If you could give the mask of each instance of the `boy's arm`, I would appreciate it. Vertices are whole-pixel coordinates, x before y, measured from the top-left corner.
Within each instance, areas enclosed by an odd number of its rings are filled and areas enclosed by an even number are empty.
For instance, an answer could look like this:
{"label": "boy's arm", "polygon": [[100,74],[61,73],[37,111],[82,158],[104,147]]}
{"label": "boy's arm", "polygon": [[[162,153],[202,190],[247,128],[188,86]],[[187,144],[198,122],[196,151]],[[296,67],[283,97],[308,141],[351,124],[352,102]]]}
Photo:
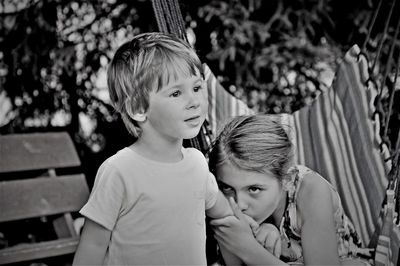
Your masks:
{"label": "boy's arm", "polygon": [[85,223],[82,230],[78,247],[73,260],[73,265],[103,265],[106,253],[110,239],[111,235],[111,231],[107,229],[99,224],[85,217]]}
{"label": "boy's arm", "polygon": [[227,248],[220,243],[219,242],[220,251],[223,259],[225,263],[225,265],[235,265],[239,266],[240,265],[244,265],[243,261],[237,256],[229,251],[228,252]]}
{"label": "boy's arm", "polygon": [[228,201],[220,190],[218,190],[217,198],[215,204],[210,208],[206,210],[207,217],[208,216],[212,218],[215,219],[223,218],[227,216],[233,215],[233,214],[232,210]]}
{"label": "boy's arm", "polygon": [[[214,206],[207,210],[206,211],[207,216],[208,216],[215,219],[223,218],[227,216],[233,215],[233,212],[230,205],[228,201],[220,190],[218,190],[217,198],[215,203]],[[230,252],[223,246],[219,243],[221,253],[225,263],[225,265],[240,265],[244,264],[242,262],[237,256]]]}

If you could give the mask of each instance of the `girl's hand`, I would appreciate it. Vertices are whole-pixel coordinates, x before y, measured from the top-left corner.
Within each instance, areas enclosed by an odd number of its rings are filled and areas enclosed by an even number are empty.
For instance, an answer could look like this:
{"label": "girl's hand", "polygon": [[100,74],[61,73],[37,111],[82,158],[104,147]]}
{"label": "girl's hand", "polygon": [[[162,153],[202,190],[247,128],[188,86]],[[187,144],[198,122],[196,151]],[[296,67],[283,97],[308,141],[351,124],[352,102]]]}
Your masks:
{"label": "girl's hand", "polygon": [[281,239],[279,230],[272,224],[268,223],[262,223],[255,232],[253,231],[254,235],[257,240],[263,247],[269,251],[275,256],[279,258],[281,254]]}
{"label": "girl's hand", "polygon": [[247,215],[242,213],[242,214],[246,219],[250,226],[253,232],[253,234],[256,239],[263,247],[269,251],[275,256],[279,258],[281,254],[281,239],[279,230],[272,224],[268,223],[264,223],[260,225],[251,217]]}
{"label": "girl's hand", "polygon": [[[259,232],[261,239],[261,234],[265,235],[264,242],[265,245],[265,239],[268,239],[266,246],[273,246],[272,250],[281,245],[276,243],[271,245],[269,241],[275,242],[269,239],[275,239],[274,234],[270,227],[263,227],[259,229],[259,225],[254,220],[242,213],[240,209],[234,200],[231,197],[229,200],[234,216],[230,216],[210,222],[213,227],[216,239],[220,247],[222,255],[227,265],[237,265],[243,263],[246,265],[283,265],[284,263],[277,258],[268,250],[258,243],[253,232]],[[267,230],[268,234],[263,233]],[[280,253],[278,249],[276,252]]]}
{"label": "girl's hand", "polygon": [[210,223],[213,227],[215,237],[219,244],[225,246],[228,250],[234,254],[243,250],[249,248],[250,245],[258,244],[253,234],[252,228],[256,229],[259,226],[256,222],[249,224],[248,218],[242,213],[233,198],[229,198],[229,202],[231,206],[234,216],[229,216],[224,218],[212,220]]}

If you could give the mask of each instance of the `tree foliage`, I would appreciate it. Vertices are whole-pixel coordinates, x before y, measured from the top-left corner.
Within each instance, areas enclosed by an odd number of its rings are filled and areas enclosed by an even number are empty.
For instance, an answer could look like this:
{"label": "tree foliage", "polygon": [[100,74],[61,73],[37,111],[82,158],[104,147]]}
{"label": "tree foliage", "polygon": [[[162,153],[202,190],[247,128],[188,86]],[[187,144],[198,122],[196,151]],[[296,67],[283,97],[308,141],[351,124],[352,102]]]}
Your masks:
{"label": "tree foliage", "polygon": [[206,58],[220,74],[222,83],[236,96],[245,100],[250,107],[260,112],[292,112],[311,100],[319,90],[324,90],[329,85],[335,64],[335,60],[340,54],[340,50],[331,44],[327,43],[325,35],[321,30],[327,27],[334,28],[329,12],[330,8],[329,1],[308,1],[308,5],[303,1],[225,1],[214,1],[199,8],[198,15],[204,28],[210,28],[211,46]]}
{"label": "tree foliage", "polygon": [[65,130],[73,136],[87,169],[88,176],[92,176],[101,159],[127,143],[130,138],[111,106],[105,85],[105,73],[108,62],[118,46],[139,32],[156,30],[150,1],[126,1],[100,0],[92,1],[36,0],[34,1],[4,1],[0,7],[1,21],[0,54],[3,74],[0,93],[0,102],[9,108],[3,110],[1,133]]}
{"label": "tree foliage", "polygon": [[[73,136],[88,167],[88,176],[92,176],[100,161],[126,144],[131,140],[118,117],[111,108],[105,82],[105,73],[108,62],[118,46],[140,32],[157,30],[150,0],[94,0],[90,1],[74,0],[2,0],[0,7],[0,133],[5,134],[14,132],[66,130]],[[364,0],[342,2],[338,0],[226,0],[222,1],[208,0],[195,1],[181,0],[181,7],[189,30],[196,39],[195,46],[203,61],[207,62],[224,86],[234,95],[242,99],[255,111],[272,113],[291,112],[310,102],[321,91],[325,90],[331,84],[337,60],[349,46],[355,43],[362,44],[368,29],[368,24],[378,1]],[[380,17],[368,47],[374,50],[374,40],[379,40],[384,19]],[[386,41],[383,50],[387,52],[389,45]],[[393,37],[393,29],[387,34]],[[391,128],[399,127],[395,122]],[[396,108],[397,121],[399,112]]]}

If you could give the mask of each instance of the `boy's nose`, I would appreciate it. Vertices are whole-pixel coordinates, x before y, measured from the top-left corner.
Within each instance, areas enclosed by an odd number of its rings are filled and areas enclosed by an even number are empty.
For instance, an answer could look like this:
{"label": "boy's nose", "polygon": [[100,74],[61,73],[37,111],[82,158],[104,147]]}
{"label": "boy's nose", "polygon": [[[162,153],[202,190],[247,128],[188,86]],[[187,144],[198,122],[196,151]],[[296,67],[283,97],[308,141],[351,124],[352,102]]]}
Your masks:
{"label": "boy's nose", "polygon": [[198,93],[191,92],[188,97],[188,102],[187,107],[188,109],[193,108],[198,108],[200,106],[201,100],[201,95],[202,94]]}

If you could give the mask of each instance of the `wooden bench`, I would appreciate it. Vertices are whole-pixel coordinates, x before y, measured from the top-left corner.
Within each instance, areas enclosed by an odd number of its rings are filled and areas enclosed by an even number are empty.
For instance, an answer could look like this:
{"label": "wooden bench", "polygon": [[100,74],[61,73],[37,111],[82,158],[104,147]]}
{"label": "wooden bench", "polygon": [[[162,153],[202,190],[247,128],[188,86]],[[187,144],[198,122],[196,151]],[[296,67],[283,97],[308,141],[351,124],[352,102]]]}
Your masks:
{"label": "wooden bench", "polygon": [[50,228],[55,235],[54,239],[47,239],[43,241],[32,241],[10,245],[0,249],[0,264],[7,264],[17,262],[35,260],[74,253],[78,243],[79,237],[74,227],[73,220],[71,213],[75,215],[88,199],[89,191],[84,174],[69,173],[79,167],[80,161],[72,141],[67,132],[57,133],[13,134],[0,136],[0,231],[5,235],[13,235],[8,232],[4,232],[5,228],[12,228],[16,232],[21,223],[14,229],[11,225],[36,219],[41,221]]}

